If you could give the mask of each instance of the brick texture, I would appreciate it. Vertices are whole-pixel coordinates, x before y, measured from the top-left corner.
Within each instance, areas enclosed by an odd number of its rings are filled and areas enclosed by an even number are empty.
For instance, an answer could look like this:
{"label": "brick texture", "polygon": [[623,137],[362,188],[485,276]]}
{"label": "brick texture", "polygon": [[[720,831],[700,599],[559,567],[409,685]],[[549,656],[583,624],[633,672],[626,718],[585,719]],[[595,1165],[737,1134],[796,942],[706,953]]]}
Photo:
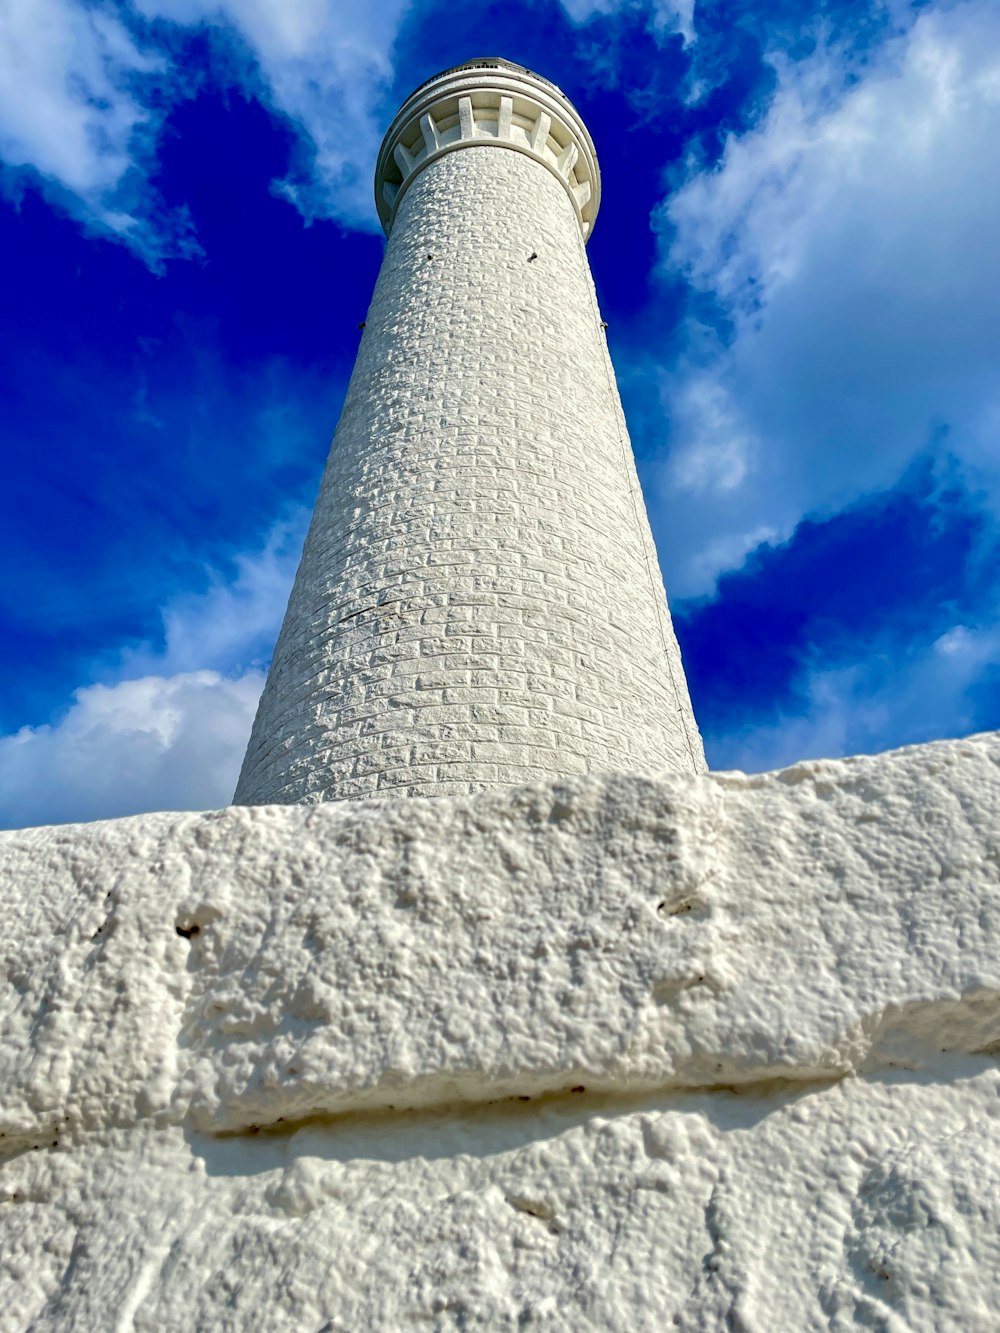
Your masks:
{"label": "brick texture", "polygon": [[629,444],[577,217],[563,185],[537,161],[505,147],[480,143],[443,155],[419,173],[400,200],[341,418],[236,793],[236,804],[295,803],[368,796],[456,794],[562,774],[612,770],[700,772],[704,760]]}

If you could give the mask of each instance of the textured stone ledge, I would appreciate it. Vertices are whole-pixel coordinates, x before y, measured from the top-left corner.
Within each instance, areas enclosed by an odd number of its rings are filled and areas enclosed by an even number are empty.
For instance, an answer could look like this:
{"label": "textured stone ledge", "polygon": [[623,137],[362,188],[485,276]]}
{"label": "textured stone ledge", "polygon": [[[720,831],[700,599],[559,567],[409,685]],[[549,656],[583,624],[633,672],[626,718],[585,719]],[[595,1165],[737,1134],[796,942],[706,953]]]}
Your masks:
{"label": "textured stone ledge", "polygon": [[134,1124],[146,1117],[215,1134],[334,1113],[555,1093],[581,1086],[598,1093],[832,1078],[889,1065],[918,1069],[941,1052],[989,1052],[1000,1040],[1000,820],[1000,741],[986,736],[844,761],[808,763],[771,775],[716,774],[697,778],[581,777],[465,798],[166,814],[0,835],[5,992],[0,1041],[1,1128],[10,1149],[46,1142],[52,1134]]}

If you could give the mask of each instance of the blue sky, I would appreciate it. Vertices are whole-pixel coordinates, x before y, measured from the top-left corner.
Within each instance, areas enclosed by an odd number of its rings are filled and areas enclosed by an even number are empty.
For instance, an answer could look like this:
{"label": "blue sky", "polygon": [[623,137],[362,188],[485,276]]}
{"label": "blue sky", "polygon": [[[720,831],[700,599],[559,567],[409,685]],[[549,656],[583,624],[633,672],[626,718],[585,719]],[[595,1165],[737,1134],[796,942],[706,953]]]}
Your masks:
{"label": "blue sky", "polygon": [[6,556],[0,569],[0,826],[87,819],[157,808],[205,808],[228,803],[383,249],[370,194],[380,134],[403,96],[434,71],[481,54],[501,54],[554,79],[577,104],[597,141],[605,192],[590,254],[693,697],[712,766],[754,770],[996,727],[1000,721],[1000,449],[1000,13],[993,0],[916,4],[693,3],[689,0],[512,0],[496,3],[321,0],[0,1],[0,434],[6,471],[0,497]]}

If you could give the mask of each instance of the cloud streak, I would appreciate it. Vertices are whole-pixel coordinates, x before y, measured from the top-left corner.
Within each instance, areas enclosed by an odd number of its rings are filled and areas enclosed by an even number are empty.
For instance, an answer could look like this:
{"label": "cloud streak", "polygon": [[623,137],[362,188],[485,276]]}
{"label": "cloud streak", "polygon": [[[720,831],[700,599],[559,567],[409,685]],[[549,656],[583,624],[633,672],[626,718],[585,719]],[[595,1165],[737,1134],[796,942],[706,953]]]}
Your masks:
{"label": "cloud streak", "polygon": [[1000,632],[994,624],[958,624],[931,641],[901,652],[898,644],[873,645],[860,658],[829,668],[816,667],[806,672],[799,688],[807,701],[805,712],[785,715],[765,724],[732,731],[709,742],[707,748],[713,769],[732,768],[753,772],[782,767],[801,759],[834,758],[883,750],[890,736],[894,745],[918,743],[944,736],[962,736],[986,726],[978,707],[985,674],[1000,660]]}
{"label": "cloud streak", "polygon": [[74,197],[86,220],[127,239],[136,231],[137,221],[119,199],[126,180],[145,152],[153,126],[143,100],[142,80],[163,70],[163,59],[137,42],[130,30],[106,7],[80,5],[69,0],[2,0],[0,7],[0,155],[10,168],[31,168],[67,195]]}
{"label": "cloud streak", "polygon": [[228,578],[215,569],[206,571],[208,586],[203,592],[178,594],[162,610],[163,646],[154,648],[148,644],[125,652],[119,674],[126,678],[152,671],[166,674],[183,673],[206,669],[230,674],[268,661],[281,623],[301,551],[308,515],[299,509],[273,527],[260,551],[236,554],[232,562],[234,573]]}

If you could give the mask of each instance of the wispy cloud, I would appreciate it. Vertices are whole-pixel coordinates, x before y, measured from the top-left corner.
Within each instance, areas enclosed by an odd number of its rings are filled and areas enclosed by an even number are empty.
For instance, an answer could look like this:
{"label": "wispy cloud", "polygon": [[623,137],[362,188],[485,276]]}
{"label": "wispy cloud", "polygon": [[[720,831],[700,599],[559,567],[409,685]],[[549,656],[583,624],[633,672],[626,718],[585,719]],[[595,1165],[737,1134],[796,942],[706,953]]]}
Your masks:
{"label": "wispy cloud", "polygon": [[391,51],[408,0],[281,0],[137,0],[131,9],[80,0],[0,0],[0,156],[8,168],[7,188],[15,188],[25,170],[37,175],[53,198],[71,207],[85,222],[122,238],[154,264],[166,249],[192,249],[195,241],[185,232],[183,215],[166,219],[149,186],[162,119],[176,101],[189,93],[189,78],[175,63],[178,34],[202,28],[230,47],[229,76],[286,118],[299,134],[300,154],[289,179],[276,183],[307,216],[332,217],[373,231],[377,226],[371,195],[371,171],[385,116],[383,101],[392,80]]}
{"label": "wispy cloud", "polygon": [[89,222],[131,239],[140,225],[121,197],[128,177],[146,155],[155,126],[144,102],[143,80],[163,71],[163,58],[140,43],[108,6],[76,4],[75,0],[2,0],[0,7],[0,155],[10,169],[31,168],[71,199]]}
{"label": "wispy cloud", "polygon": [[208,586],[201,592],[179,594],[162,608],[163,646],[146,645],[125,651],[118,675],[127,678],[153,671],[170,674],[209,669],[231,674],[269,659],[282,619],[301,549],[308,515],[304,510],[297,510],[274,526],[261,550],[235,555],[229,577],[216,569],[205,570]]}
{"label": "wispy cloud", "polygon": [[650,26],[655,33],[678,33],[689,43],[695,39],[695,0],[561,0],[561,4],[568,17],[575,23],[586,23],[598,16],[607,16],[626,11],[648,11]]}
{"label": "wispy cloud", "polygon": [[956,625],[933,640],[902,653],[897,645],[873,646],[856,660],[806,672],[800,688],[807,701],[806,711],[737,731],[710,741],[708,748],[712,767],[764,771],[804,759],[838,757],[948,736],[964,735],[984,727],[977,696],[983,690],[984,674],[1000,660],[1000,631],[995,624]]}
{"label": "wispy cloud", "polygon": [[372,169],[385,122],[385,98],[393,78],[392,47],[401,22],[410,0],[281,0],[280,5],[272,0],[135,0],[138,11],[149,20],[192,27],[205,24],[236,35],[250,58],[247,68],[236,71],[249,83],[259,82],[259,94],[296,127],[302,137],[302,154],[293,175],[279,185],[307,216],[336,217],[352,225],[374,230],[377,226],[372,199]]}
{"label": "wispy cloud", "polygon": [[750,550],[756,533],[785,539],[806,514],[836,511],[866,493],[893,484],[915,457],[937,441],[962,462],[969,482],[1000,497],[997,439],[1000,405],[995,349],[1000,343],[1000,251],[994,241],[1000,226],[1000,11],[983,0],[923,11],[906,33],[867,53],[864,63],[823,46],[805,61],[774,55],[777,88],[757,128],[730,140],[716,168],[694,168],[660,213],[664,266],[693,292],[685,354],[661,376],[663,409],[672,417],[673,453],[659,481],[664,530],[671,531],[675,593],[708,593],[728,561]]}

